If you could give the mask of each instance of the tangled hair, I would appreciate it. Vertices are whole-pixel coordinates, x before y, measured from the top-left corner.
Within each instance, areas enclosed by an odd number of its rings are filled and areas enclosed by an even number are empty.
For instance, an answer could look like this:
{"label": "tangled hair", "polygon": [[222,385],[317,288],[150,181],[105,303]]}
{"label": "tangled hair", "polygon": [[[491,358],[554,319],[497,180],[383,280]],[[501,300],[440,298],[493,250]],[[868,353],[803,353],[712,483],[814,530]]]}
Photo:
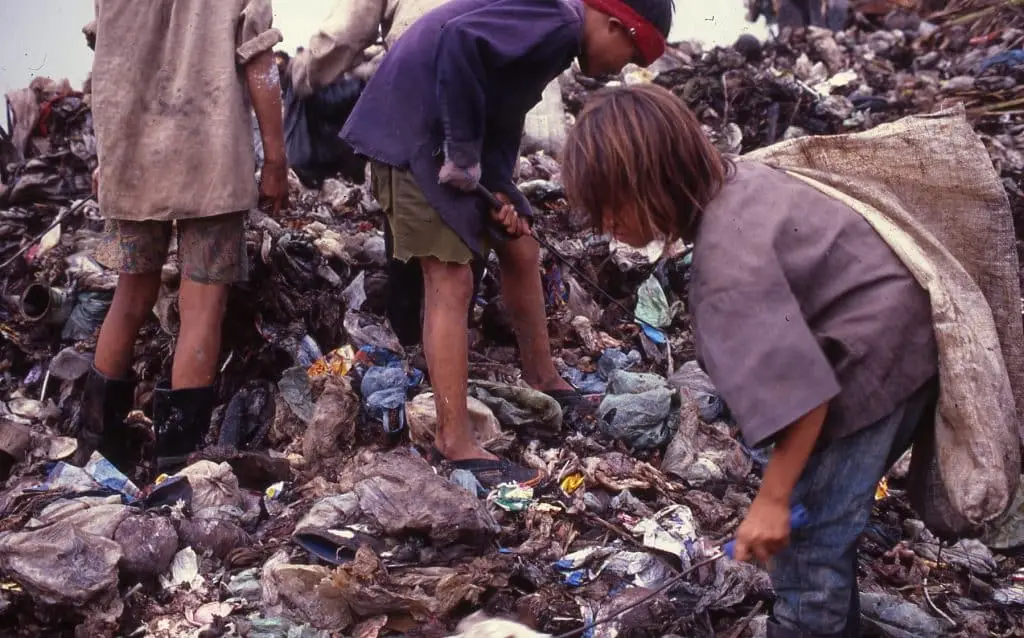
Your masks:
{"label": "tangled hair", "polygon": [[606,212],[618,223],[643,230],[650,237],[663,237],[670,241],[680,238],[692,243],[701,213],[722,187],[734,168],[732,162],[721,155],[704,134],[694,113],[668,90],[653,84],[605,89],[590,99],[568,135],[562,158],[562,177],[570,204],[589,213],[593,226],[601,232],[612,232],[604,226]]}

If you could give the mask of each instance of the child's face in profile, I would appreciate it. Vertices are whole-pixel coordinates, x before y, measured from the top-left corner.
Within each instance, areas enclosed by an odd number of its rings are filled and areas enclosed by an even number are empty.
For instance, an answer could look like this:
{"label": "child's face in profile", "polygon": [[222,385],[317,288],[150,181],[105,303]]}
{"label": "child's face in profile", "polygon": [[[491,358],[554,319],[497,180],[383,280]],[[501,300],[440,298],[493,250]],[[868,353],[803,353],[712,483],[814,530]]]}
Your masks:
{"label": "child's face in profile", "polygon": [[593,77],[619,73],[626,64],[640,60],[641,56],[627,28],[619,20],[601,14],[586,19],[583,36],[582,52],[579,58],[580,66],[584,74]]}
{"label": "child's face in profile", "polygon": [[648,224],[644,224],[642,219],[632,208],[625,210],[614,210],[606,207],[602,214],[602,229],[604,233],[613,237],[618,241],[633,247],[641,248],[648,245],[657,238]]}

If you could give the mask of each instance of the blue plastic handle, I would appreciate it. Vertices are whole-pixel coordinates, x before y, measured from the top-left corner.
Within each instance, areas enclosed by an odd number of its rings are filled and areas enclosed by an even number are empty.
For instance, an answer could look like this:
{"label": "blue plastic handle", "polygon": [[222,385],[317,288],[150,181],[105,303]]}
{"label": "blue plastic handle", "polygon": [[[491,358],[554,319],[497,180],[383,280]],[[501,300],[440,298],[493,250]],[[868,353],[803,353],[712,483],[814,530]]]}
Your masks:
{"label": "blue plastic handle", "polygon": [[[800,503],[792,507],[790,517],[790,526],[791,530],[799,529],[809,523],[810,519],[808,512]],[[735,545],[736,540],[731,540],[724,545],[722,549],[723,553],[731,559],[734,559]]]}

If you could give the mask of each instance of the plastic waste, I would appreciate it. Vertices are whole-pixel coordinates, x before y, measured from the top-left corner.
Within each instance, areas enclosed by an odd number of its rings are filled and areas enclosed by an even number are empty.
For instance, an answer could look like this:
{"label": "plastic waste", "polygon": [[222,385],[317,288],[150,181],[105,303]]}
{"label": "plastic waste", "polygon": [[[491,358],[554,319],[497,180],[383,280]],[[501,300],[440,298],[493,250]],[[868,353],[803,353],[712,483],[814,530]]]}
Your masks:
{"label": "plastic waste", "polygon": [[502,426],[521,434],[529,434],[540,436],[556,434],[561,431],[563,416],[562,408],[555,399],[541,392],[528,388],[492,382],[473,380],[469,386],[469,395],[485,404],[494,414]]}
{"label": "plastic waste", "polygon": [[56,378],[67,381],[73,381],[79,379],[87,373],[92,365],[93,358],[91,354],[78,351],[73,347],[67,347],[60,351],[50,362],[47,369]]}
{"label": "plastic waste", "polygon": [[122,494],[127,502],[131,502],[139,498],[140,492],[133,482],[99,453],[94,452],[85,466],[80,468],[64,462],[59,462],[55,464],[48,474],[45,482],[37,488],[41,490],[46,490],[62,488],[77,492],[86,492],[102,488]]}
{"label": "plastic waste", "polygon": [[[663,446],[674,433],[678,425],[678,413],[675,419],[671,418],[678,405],[678,397],[675,391],[668,388],[666,384],[633,394],[627,393],[615,394],[610,383],[609,392],[598,407],[599,426],[606,435],[623,441],[633,449],[638,450],[654,449]],[[649,379],[633,382],[634,377],[619,377],[621,380],[618,385],[622,390],[649,388]],[[630,375],[618,370],[615,375]]]}
{"label": "plastic waste", "polygon": [[371,416],[382,421],[385,433],[392,434],[402,431],[405,426],[405,405],[409,380],[405,371],[396,367],[389,367],[371,366],[363,375],[361,391],[366,401],[368,411]]}
{"label": "plastic waste", "polygon": [[669,305],[663,289],[655,276],[653,275],[646,279],[637,292],[638,297],[635,314],[637,320],[653,328],[663,328],[671,325],[671,315]]}
{"label": "plastic waste", "polygon": [[449,480],[453,483],[462,487],[475,496],[479,497],[486,496],[488,492],[473,473],[467,470],[457,469],[452,471]]}
{"label": "plastic waste", "polygon": [[115,541],[82,531],[70,522],[63,521],[34,530],[8,533],[0,537],[0,569],[32,595],[35,601],[54,605],[83,606],[116,593],[118,581],[117,567],[122,555],[121,547]]}
{"label": "plastic waste", "polygon": [[118,527],[132,512],[131,508],[122,504],[119,495],[106,496],[81,496],[74,498],[59,499],[49,504],[25,525],[25,529],[33,529],[59,522],[67,522],[84,532],[109,539],[113,538]]}
{"label": "plastic waste", "polygon": [[606,572],[615,575],[634,586],[655,589],[671,577],[673,573],[669,566],[661,558],[649,553],[641,552],[622,551],[613,555],[604,562],[595,573],[600,574]]}
{"label": "plastic waste", "polygon": [[598,371],[605,380],[609,379],[614,372],[618,370],[622,370],[627,371],[642,362],[642,357],[638,351],[632,350],[628,353],[624,353],[616,349],[606,349],[602,354],[598,361]]}
{"label": "plastic waste", "polygon": [[262,587],[260,581],[260,568],[251,568],[232,575],[231,576],[226,586],[231,597],[244,600],[249,603],[260,603],[262,596]]}
{"label": "plastic waste", "polygon": [[708,376],[700,367],[697,361],[687,361],[675,373],[668,378],[668,384],[678,390],[683,401],[693,401],[697,404],[702,420],[709,423],[716,421],[723,417],[726,411],[724,402]]}
{"label": "plastic waste", "polygon": [[526,487],[522,487],[514,483],[501,485],[492,490],[487,499],[491,503],[504,510],[510,512],[520,512],[528,510],[533,501],[534,492],[532,488]]}
{"label": "plastic waste", "polygon": [[314,407],[313,402],[312,391],[306,369],[302,367],[293,367],[284,371],[278,384],[278,388],[282,397],[296,416],[302,421],[307,424],[312,420]]}
{"label": "plastic waste", "polygon": [[271,585],[273,593],[270,598],[264,597],[263,601],[266,605],[275,606],[281,604],[286,610],[288,616],[302,623],[307,623],[316,628],[337,631],[350,625],[353,619],[352,615],[336,587],[332,586],[331,579],[332,570],[322,566],[283,564],[271,566],[263,571],[263,580]]}
{"label": "plastic waste", "polygon": [[660,511],[652,517],[641,520],[631,531],[635,534],[642,535],[642,542],[645,547],[667,553],[681,560],[684,569],[689,566],[694,544],[698,541],[697,529],[692,512],[688,507],[681,505],[674,505]]}
{"label": "plastic waste", "polygon": [[345,493],[340,495],[328,497],[317,502],[297,524],[291,540],[319,559],[336,565],[351,560],[360,545],[366,543],[375,546],[379,545],[378,541],[359,530],[361,511],[358,498],[353,493]]}
{"label": "plastic waste", "polygon": [[228,403],[221,422],[218,440],[218,445],[239,449],[251,449],[260,443],[270,428],[276,409],[274,394],[269,383],[255,382],[246,385],[236,393]]}
{"label": "plastic waste", "polygon": [[[219,559],[225,559],[233,551],[241,547],[250,547],[254,539],[234,521],[241,520],[241,517],[232,516],[228,518],[195,518],[180,520],[177,525],[177,530],[183,544],[189,546],[202,555],[211,555]],[[214,514],[210,510],[206,510],[207,515]]]}
{"label": "plastic waste", "polygon": [[187,587],[194,591],[203,587],[205,581],[200,573],[200,559],[192,548],[186,547],[175,554],[171,562],[169,572],[159,578],[164,589],[175,589],[181,587]]}
{"label": "plastic waste", "polygon": [[62,334],[62,339],[66,341],[81,341],[91,338],[96,334],[103,322],[110,308],[113,297],[112,293],[100,291],[82,291],[77,294],[73,308],[64,323]]}
{"label": "plastic waste", "polygon": [[475,612],[460,622],[456,628],[457,633],[451,634],[448,638],[549,638],[551,634],[537,632],[523,625],[508,620],[489,618],[482,612]]}
{"label": "plastic waste", "polygon": [[172,523],[167,518],[156,516],[135,515],[125,518],[116,529],[114,540],[120,545],[122,552],[120,567],[122,571],[137,579],[147,579],[154,578],[167,571],[178,549],[179,537]]}
{"label": "plastic waste", "polygon": [[[428,449],[433,446],[437,422],[435,397],[432,391],[418,395],[406,403],[405,410],[412,440],[416,444]],[[491,449],[498,443],[504,440],[500,424],[491,409],[481,401],[471,396],[467,400],[470,424],[477,441],[487,449]]]}
{"label": "plastic waste", "polygon": [[355,310],[348,310],[344,317],[344,328],[349,337],[350,342],[359,349],[365,346],[378,346],[404,357],[404,350],[397,337],[392,330],[387,320],[380,320]]}
{"label": "plastic waste", "polygon": [[752,459],[740,442],[733,438],[727,426],[720,422],[710,424],[700,419],[697,404],[690,402],[684,404],[678,412],[678,427],[666,451],[661,466],[662,471],[696,486],[710,482],[723,481],[739,482],[745,480],[752,467]]}
{"label": "plastic waste", "polygon": [[353,492],[358,499],[363,522],[372,525],[388,536],[397,536],[412,532],[422,534],[436,546],[443,546],[459,543],[474,545],[485,543],[499,531],[498,525],[483,503],[464,489],[437,475],[427,463],[407,451],[399,449],[383,454],[361,454],[352,465]]}
{"label": "plastic waste", "polygon": [[346,377],[329,376],[322,392],[317,401],[308,427],[302,437],[302,453],[306,460],[314,467],[336,455],[341,449],[352,445],[355,437],[355,421],[359,411],[359,400]]}
{"label": "plastic waste", "polygon": [[936,637],[951,636],[952,632],[948,622],[930,614],[919,606],[889,594],[861,593],[860,598],[862,625],[864,629],[873,631],[890,638],[919,638],[923,636]]}

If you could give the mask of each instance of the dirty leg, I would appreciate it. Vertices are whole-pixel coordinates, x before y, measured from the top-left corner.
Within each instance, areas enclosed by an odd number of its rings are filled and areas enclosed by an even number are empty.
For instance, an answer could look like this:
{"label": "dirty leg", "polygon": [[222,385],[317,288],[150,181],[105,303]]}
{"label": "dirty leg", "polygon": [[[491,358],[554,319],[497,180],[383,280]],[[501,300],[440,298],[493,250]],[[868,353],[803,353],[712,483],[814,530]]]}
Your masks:
{"label": "dirty leg", "polygon": [[183,278],[179,294],[180,332],[174,355],[171,384],[173,389],[201,388],[212,385],[217,372],[221,340],[222,324],[226,309],[228,285],[203,284]]}
{"label": "dirty leg", "polygon": [[502,294],[509,312],[509,319],[516,333],[522,362],[524,379],[535,389],[547,391],[558,390],[571,390],[572,386],[559,376],[553,364],[547,327],[542,286],[539,271],[539,245],[531,236],[505,242],[495,248],[500,262]]}
{"label": "dirty leg", "polygon": [[112,379],[121,379],[127,375],[131,364],[134,343],[138,333],[157,300],[161,281],[160,271],[152,273],[140,274],[120,274],[111,306],[100,329],[95,356],[94,366],[103,376]]}
{"label": "dirty leg", "polygon": [[423,271],[425,292],[424,325],[423,330],[424,352],[435,396],[437,415],[436,449],[450,461],[474,459],[495,459],[495,456],[485,451],[476,440],[470,425],[467,406],[468,364],[467,314],[472,292],[472,273],[469,265],[442,262],[432,257],[425,257],[420,259]]}

